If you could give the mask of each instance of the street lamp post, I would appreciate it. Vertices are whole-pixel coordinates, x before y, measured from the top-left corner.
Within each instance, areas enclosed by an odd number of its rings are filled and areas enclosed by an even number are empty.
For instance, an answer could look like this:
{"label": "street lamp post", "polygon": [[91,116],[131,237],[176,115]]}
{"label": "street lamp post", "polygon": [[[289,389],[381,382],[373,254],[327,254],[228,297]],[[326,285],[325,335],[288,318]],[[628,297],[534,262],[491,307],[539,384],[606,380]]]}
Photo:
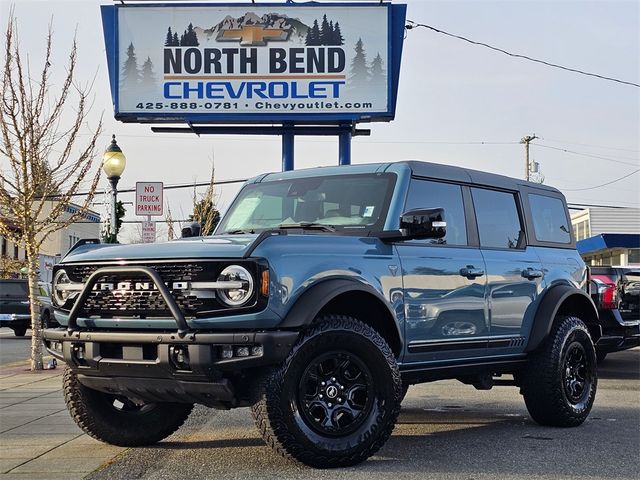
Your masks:
{"label": "street lamp post", "polygon": [[117,185],[126,165],[126,158],[116,141],[114,133],[111,142],[103,154],[103,160],[102,167],[111,185],[112,203],[111,207],[112,215],[110,226],[110,234],[114,242],[118,241],[116,237],[117,233],[116,226],[117,228]]}

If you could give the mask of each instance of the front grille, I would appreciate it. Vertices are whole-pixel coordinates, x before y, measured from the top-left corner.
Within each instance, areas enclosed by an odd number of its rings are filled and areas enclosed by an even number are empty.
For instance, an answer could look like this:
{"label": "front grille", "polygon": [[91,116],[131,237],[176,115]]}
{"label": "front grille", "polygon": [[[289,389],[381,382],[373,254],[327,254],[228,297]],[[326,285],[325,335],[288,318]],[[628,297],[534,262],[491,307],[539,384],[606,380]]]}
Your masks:
{"label": "front grille", "polygon": [[[118,317],[148,318],[172,316],[162,296],[147,276],[138,274],[118,274],[101,277],[83,306],[83,315],[89,317],[109,318]],[[195,317],[199,314],[214,315],[229,309],[217,297],[214,290],[191,290],[190,281],[215,281],[226,264],[218,262],[205,262],[199,263],[187,262],[182,263],[145,264],[130,264],[150,267],[157,271],[169,290],[185,317]],[[81,265],[65,265],[65,270],[72,281],[85,283],[96,270],[107,265],[95,264],[85,264]],[[250,263],[234,262],[242,264],[255,274],[255,266]]]}

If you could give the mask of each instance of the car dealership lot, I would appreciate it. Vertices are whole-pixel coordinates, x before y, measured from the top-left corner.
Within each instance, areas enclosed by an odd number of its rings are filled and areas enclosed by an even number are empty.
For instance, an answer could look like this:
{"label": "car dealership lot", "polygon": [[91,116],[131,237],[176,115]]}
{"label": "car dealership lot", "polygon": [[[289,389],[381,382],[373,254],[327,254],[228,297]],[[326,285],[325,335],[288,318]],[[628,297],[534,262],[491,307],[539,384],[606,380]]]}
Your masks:
{"label": "car dealership lot", "polygon": [[[219,478],[229,479],[260,478],[306,479],[343,477],[355,479],[390,478],[426,478],[468,479],[597,478],[638,478],[640,471],[637,454],[640,449],[640,348],[610,355],[601,368],[598,394],[592,414],[583,426],[573,429],[539,428],[528,416],[521,397],[513,387],[497,387],[490,391],[478,391],[454,381],[437,382],[410,388],[398,424],[390,440],[378,454],[364,464],[338,472],[299,467],[277,456],[260,440],[247,408],[228,412],[196,408],[186,425],[170,438],[154,447],[128,450],[118,458],[114,456],[124,450],[99,443],[82,434],[65,411],[60,386],[62,369],[41,374],[26,374],[15,366],[0,368],[1,397],[5,400],[0,407],[0,446],[0,465],[4,465],[0,479],[64,478],[119,479],[183,478],[186,471],[192,479]],[[25,425],[17,425],[33,413],[38,418]],[[28,355],[28,342],[23,342],[23,359]],[[28,383],[22,385],[15,379],[24,377]]]}
{"label": "car dealership lot", "polygon": [[522,398],[514,387],[497,387],[490,391],[478,391],[454,381],[439,382],[412,387],[404,403],[398,424],[390,440],[373,458],[358,466],[341,470],[315,470],[297,466],[275,455],[260,439],[246,408],[227,412],[197,408],[183,428],[167,440],[152,448],[130,450],[113,463],[92,475],[91,479],[182,478],[187,471],[191,478],[257,479],[262,478],[298,479],[323,478],[411,478],[474,479],[537,478],[638,478],[640,471],[637,455],[640,450],[640,348],[612,355],[603,365],[597,398],[591,415],[583,426],[571,429],[546,428],[538,426],[528,417]]}

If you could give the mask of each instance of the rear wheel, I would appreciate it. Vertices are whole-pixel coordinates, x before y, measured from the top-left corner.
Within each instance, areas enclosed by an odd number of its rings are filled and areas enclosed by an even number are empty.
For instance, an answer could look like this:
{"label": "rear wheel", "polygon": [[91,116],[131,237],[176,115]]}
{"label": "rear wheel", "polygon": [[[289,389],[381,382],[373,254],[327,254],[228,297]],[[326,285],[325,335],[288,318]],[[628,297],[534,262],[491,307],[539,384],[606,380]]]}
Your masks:
{"label": "rear wheel", "polygon": [[317,468],[345,467],[359,463],[375,453],[386,441],[392,432],[399,412],[402,387],[399,371],[393,353],[383,338],[369,326],[351,317],[333,315],[320,318],[298,342],[283,364],[263,380],[257,400],[252,409],[256,424],[266,443],[283,456]]}
{"label": "rear wheel", "polygon": [[19,337],[25,336],[27,329],[26,327],[15,327],[17,328],[13,328],[14,334]]}
{"label": "rear wheel", "polygon": [[185,421],[193,408],[192,404],[170,403],[137,403],[123,396],[110,394],[91,389],[83,385],[79,381],[76,375],[66,366],[63,378],[63,387],[66,404],[72,417],[79,427],[91,436],[101,441],[114,445],[128,447],[142,446],[154,444],[175,432]]}
{"label": "rear wheel", "polygon": [[534,420],[541,425],[565,427],[577,426],[584,422],[592,408],[597,388],[597,376],[596,355],[592,340],[585,325],[579,318],[570,316],[560,316],[555,319],[551,332],[544,345],[533,354],[527,368],[522,377],[522,391],[528,411]]}

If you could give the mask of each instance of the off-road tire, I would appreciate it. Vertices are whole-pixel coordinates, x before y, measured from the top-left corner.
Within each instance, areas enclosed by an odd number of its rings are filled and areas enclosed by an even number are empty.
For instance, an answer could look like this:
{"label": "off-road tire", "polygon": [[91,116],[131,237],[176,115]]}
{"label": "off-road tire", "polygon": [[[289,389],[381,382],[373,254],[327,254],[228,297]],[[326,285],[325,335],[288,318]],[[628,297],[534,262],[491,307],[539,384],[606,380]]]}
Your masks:
{"label": "off-road tire", "polygon": [[[554,321],[550,334],[543,345],[533,354],[522,376],[522,393],[528,410],[532,418],[541,425],[563,427],[571,427],[581,425],[589,414],[594,403],[597,386],[597,364],[596,355],[592,340],[586,326],[579,318],[572,316],[557,316]],[[574,376],[585,379],[583,388],[577,389],[579,393],[572,399],[565,384]],[[570,373],[569,366],[570,356],[578,354],[584,358],[584,367],[574,369],[578,374]]]}
{"label": "off-road tire", "polygon": [[14,335],[18,337],[22,337],[25,336],[27,329],[26,327],[15,327],[17,328],[13,328],[14,334]]}
{"label": "off-road tire", "polygon": [[113,403],[116,398],[112,395],[88,388],[80,383],[76,375],[66,366],[63,377],[63,390],[67,407],[73,419],[81,429],[94,438],[109,444],[126,447],[132,447],[150,445],[156,443],[172,434],[184,423],[193,408],[192,404],[172,403],[164,403],[146,404],[141,411],[125,411],[116,409]]}
{"label": "off-road tire", "polygon": [[[373,328],[352,317],[337,315],[327,315],[317,319],[301,336],[283,364],[263,377],[252,410],[257,427],[266,443],[285,458],[318,468],[330,468],[352,466],[365,460],[382,447],[391,434],[399,414],[402,391],[402,382],[394,355],[387,343]],[[303,381],[314,362],[321,363],[323,358],[332,355],[340,359],[351,358],[356,364],[361,357],[366,363],[364,379],[368,379],[368,391],[373,393],[367,399],[370,410],[365,409],[357,416],[351,431],[344,429],[344,434],[330,435],[313,425],[308,415],[309,405],[304,399]],[[346,363],[341,363],[334,371],[339,382],[348,376],[344,371]],[[336,411],[325,417],[339,424]],[[329,386],[324,392],[329,396]]]}

